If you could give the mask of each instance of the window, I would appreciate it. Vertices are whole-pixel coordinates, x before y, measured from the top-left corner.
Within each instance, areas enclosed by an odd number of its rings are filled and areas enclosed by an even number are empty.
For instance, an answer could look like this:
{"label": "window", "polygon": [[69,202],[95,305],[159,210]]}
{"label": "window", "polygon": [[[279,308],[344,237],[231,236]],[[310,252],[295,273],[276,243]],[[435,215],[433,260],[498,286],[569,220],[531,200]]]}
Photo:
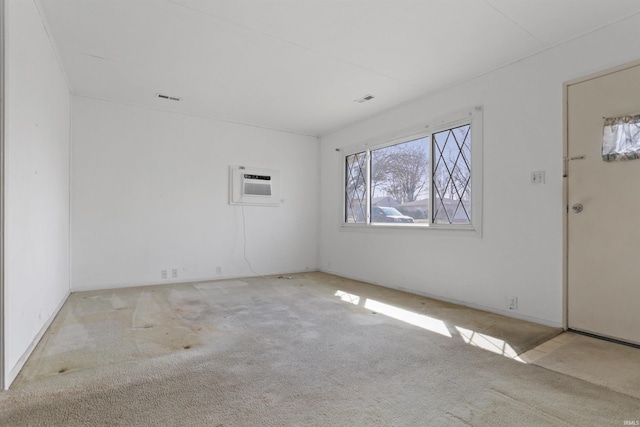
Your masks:
{"label": "window", "polygon": [[604,123],[602,156],[604,161],[632,160],[640,158],[640,115],[634,116],[627,116],[612,118],[606,118]]}
{"label": "window", "polygon": [[453,223],[471,224],[471,134],[470,136],[471,126],[468,124],[436,133],[432,136],[434,150],[433,196],[434,194],[433,223],[455,224]]}
{"label": "window", "polygon": [[366,219],[366,162],[366,152],[360,152],[346,157],[346,187],[345,222],[350,223],[364,223]]}
{"label": "window", "polygon": [[479,119],[480,107],[463,119],[438,126],[431,132],[422,132],[399,140],[381,143],[345,156],[344,220],[345,224],[376,225],[389,225],[411,227],[456,228],[475,228],[479,223],[479,196],[472,191],[479,188],[481,166],[472,153],[477,152],[481,143],[481,123]]}
{"label": "window", "polygon": [[370,181],[371,203],[371,210],[370,223],[382,222],[389,223],[407,223],[426,222],[428,205],[429,138],[419,138],[413,140],[377,149],[371,151],[371,177]]}

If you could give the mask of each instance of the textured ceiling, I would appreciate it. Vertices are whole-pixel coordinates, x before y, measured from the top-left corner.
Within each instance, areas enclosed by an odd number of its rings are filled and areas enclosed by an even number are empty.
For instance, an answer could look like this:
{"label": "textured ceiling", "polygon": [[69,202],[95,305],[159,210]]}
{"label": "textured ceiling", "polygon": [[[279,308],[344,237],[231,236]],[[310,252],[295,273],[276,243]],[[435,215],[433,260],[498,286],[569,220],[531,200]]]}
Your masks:
{"label": "textured ceiling", "polygon": [[[640,12],[640,0],[228,0],[37,0],[75,94],[312,135],[322,135],[422,95],[477,76]],[[157,99],[157,92],[182,98],[180,102]],[[376,98],[361,104],[353,101],[370,93]]]}

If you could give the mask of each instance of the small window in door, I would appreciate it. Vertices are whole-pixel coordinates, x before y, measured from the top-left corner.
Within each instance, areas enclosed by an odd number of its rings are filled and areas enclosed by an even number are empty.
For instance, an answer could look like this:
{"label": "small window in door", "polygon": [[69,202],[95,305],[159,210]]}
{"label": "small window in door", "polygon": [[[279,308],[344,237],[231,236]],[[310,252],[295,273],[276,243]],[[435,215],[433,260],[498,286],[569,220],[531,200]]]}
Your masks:
{"label": "small window in door", "polygon": [[640,115],[634,116],[627,116],[611,118],[606,118],[604,123],[602,156],[604,161],[608,161],[631,160],[640,158]]}

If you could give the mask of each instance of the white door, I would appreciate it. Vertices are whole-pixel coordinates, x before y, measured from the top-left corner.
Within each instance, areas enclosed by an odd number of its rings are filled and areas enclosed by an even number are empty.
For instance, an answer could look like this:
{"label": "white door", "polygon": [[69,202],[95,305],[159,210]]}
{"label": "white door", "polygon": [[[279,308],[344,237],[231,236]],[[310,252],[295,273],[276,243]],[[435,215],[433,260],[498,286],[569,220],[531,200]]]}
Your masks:
{"label": "white door", "polygon": [[568,244],[568,308],[567,319],[569,328],[634,343],[640,344],[640,159],[606,162],[602,158],[602,142],[604,118],[640,114],[640,66],[636,66],[568,86],[567,90],[568,172],[568,217],[567,222]]}

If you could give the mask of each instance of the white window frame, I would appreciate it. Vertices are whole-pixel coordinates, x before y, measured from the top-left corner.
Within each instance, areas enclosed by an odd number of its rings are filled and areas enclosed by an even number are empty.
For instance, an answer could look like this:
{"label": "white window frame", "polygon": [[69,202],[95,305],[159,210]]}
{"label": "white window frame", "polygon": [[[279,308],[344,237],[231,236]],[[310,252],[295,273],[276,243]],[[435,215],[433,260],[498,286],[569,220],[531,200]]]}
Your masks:
{"label": "white window frame", "polygon": [[[340,217],[341,229],[347,231],[392,230],[423,230],[433,232],[438,230],[447,234],[459,233],[481,237],[482,225],[483,132],[483,111],[481,106],[476,106],[468,109],[420,124],[391,135],[379,137],[341,150],[341,163],[342,175],[340,196],[342,201]],[[428,222],[412,224],[406,223],[371,223],[370,219],[371,211],[370,177],[371,157],[371,152],[380,149],[426,137],[429,137],[429,197],[431,205],[429,209]],[[470,224],[441,224],[433,223],[434,188],[433,181],[434,153],[435,149],[432,136],[437,133],[465,125],[471,125],[471,219]],[[347,156],[366,152],[366,223],[349,223],[345,221],[346,207],[345,186],[347,177],[346,164]]]}

